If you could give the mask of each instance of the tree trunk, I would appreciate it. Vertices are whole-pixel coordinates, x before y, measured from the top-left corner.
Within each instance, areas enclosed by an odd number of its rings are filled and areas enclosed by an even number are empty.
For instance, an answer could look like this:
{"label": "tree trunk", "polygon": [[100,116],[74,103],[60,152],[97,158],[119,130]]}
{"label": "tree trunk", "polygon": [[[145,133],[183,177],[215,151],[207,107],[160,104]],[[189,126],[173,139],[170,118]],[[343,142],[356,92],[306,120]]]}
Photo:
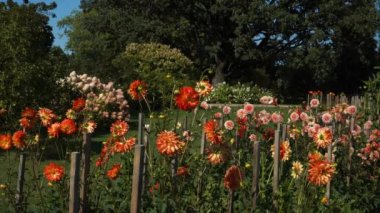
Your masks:
{"label": "tree trunk", "polygon": [[213,86],[218,85],[216,84],[223,83],[225,80],[224,70],[225,68],[227,63],[219,57],[217,56],[215,56],[216,66],[215,70],[215,74],[212,80],[212,82]]}

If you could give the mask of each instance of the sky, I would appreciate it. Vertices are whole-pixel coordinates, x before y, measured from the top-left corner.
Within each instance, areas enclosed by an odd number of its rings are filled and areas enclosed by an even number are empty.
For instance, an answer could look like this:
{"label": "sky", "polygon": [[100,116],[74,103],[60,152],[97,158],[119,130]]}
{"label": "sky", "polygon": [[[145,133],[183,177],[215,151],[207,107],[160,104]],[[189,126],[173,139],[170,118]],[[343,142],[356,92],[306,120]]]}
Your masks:
{"label": "sky", "polygon": [[[59,29],[57,26],[58,21],[69,15],[74,11],[79,9],[80,0],[43,0],[45,1],[39,0],[29,0],[30,3],[42,2],[49,3],[55,1],[57,5],[57,8],[52,11],[56,16],[55,18],[50,17],[49,22],[53,29],[53,33],[55,38],[54,41],[53,45],[56,46],[60,46],[64,50],[68,39],[65,35],[64,37],[63,29]],[[22,3],[23,3],[23,0],[15,0],[15,2]]]}

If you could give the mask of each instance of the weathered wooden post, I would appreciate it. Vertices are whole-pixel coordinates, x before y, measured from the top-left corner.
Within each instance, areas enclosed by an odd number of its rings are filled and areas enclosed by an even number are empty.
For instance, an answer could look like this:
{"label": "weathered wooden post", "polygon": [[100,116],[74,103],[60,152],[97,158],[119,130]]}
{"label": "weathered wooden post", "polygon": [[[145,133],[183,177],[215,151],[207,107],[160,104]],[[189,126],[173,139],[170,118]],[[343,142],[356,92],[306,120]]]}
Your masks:
{"label": "weathered wooden post", "polygon": [[[327,205],[329,204],[330,198],[331,186],[331,182],[330,180],[327,184],[326,188],[326,192],[325,197],[326,197],[328,202]],[[329,162],[332,162],[332,143],[330,143],[328,147],[328,149],[327,158]],[[333,135],[334,135],[334,131],[332,126],[329,126],[329,128]],[[334,136],[333,138],[335,138]]]}
{"label": "weathered wooden post", "polygon": [[79,192],[80,172],[80,153],[78,152],[72,152],[71,155],[70,175],[70,188],[69,207],[69,213],[75,213],[79,212],[80,203]]}
{"label": "weathered wooden post", "polygon": [[279,174],[280,156],[280,131],[275,129],[274,151],[274,157],[273,176],[273,180],[272,184],[273,188],[273,203],[276,210],[277,210],[278,207],[277,196],[279,188]]}
{"label": "weathered wooden post", "polygon": [[253,209],[254,211],[257,207],[257,202],[259,191],[259,185],[260,167],[260,143],[259,141],[255,141],[253,147],[253,175],[252,184],[253,202]]}
{"label": "weathered wooden post", "polygon": [[352,133],[354,129],[355,121],[355,119],[352,115],[350,122],[350,136],[351,134],[350,140],[348,146],[349,144],[348,151],[348,158],[347,167],[348,171],[347,180],[347,186],[350,186],[350,182],[351,168],[352,161],[353,147],[353,137]]}
{"label": "weathered wooden post", "polygon": [[282,125],[281,140],[284,141],[286,140],[287,132],[287,124],[285,123],[283,124]]}
{"label": "weathered wooden post", "polygon": [[18,172],[17,185],[15,198],[16,200],[16,212],[22,212],[23,206],[23,188],[24,184],[25,166],[26,155],[23,151],[20,155],[20,159],[19,163]]}
{"label": "weathered wooden post", "polygon": [[148,161],[150,138],[150,126],[147,124],[144,129],[144,139],[145,153],[144,158],[143,175],[143,184],[142,189],[143,193],[145,191],[145,187],[148,185],[148,181],[149,181],[147,177],[148,173],[147,169],[148,165]]}
{"label": "weathered wooden post", "polygon": [[205,148],[206,134],[205,136],[204,126],[205,122],[206,124],[206,119],[203,119],[202,126],[202,132],[201,139],[200,154],[203,155],[204,155]]}
{"label": "weathered wooden post", "polygon": [[228,201],[228,213],[232,213],[234,212],[233,209],[234,207],[233,206],[234,200],[233,196],[234,198],[234,192],[233,190],[229,190]]}
{"label": "weathered wooden post", "polygon": [[239,136],[238,128],[236,128],[235,133],[234,139],[235,147],[235,151],[237,152],[239,148],[239,138],[238,134]]}
{"label": "weathered wooden post", "polygon": [[91,139],[89,134],[83,131],[82,157],[82,165],[81,182],[81,186],[80,195],[81,199],[80,212],[84,213],[89,212],[88,205],[88,196],[89,180],[88,180],[90,172],[91,154]]}
{"label": "weathered wooden post", "polygon": [[130,212],[132,213],[136,213],[140,212],[141,206],[142,184],[143,186],[143,170],[144,162],[145,148],[143,140],[144,136],[143,134],[144,130],[144,115],[141,113],[139,113],[138,135],[138,142],[135,146],[134,160],[133,167],[132,187],[131,204]]}

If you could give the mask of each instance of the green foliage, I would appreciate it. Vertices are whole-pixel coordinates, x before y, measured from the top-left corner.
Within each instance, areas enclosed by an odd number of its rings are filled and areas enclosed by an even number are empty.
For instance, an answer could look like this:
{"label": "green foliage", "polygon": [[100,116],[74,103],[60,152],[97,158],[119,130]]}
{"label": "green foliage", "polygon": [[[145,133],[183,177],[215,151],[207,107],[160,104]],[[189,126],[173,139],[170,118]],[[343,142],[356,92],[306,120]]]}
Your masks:
{"label": "green foliage", "polygon": [[259,99],[263,96],[267,95],[268,96],[273,96],[273,94],[268,90],[260,87],[256,85],[240,83],[233,85],[228,84],[224,82],[223,83],[215,86],[215,87],[209,96],[207,96],[206,100],[211,103],[239,103],[239,104],[247,102],[252,103],[259,103]]}
{"label": "green foliage", "polygon": [[39,106],[43,105],[47,107],[54,105],[58,92],[56,80],[64,74],[68,62],[68,58],[60,48],[51,47],[54,38],[52,32],[52,30],[48,23],[49,18],[47,14],[51,9],[55,8],[55,4],[47,5],[45,3],[27,4],[19,5],[10,0],[5,3],[0,3],[0,47],[1,51],[0,56],[0,107],[4,108],[11,113],[19,113],[24,106]]}
{"label": "green foliage", "polygon": [[171,48],[167,45],[152,43],[144,43],[140,44],[136,43],[131,43],[126,47],[126,51],[117,58],[114,62],[119,69],[122,70],[120,78],[127,79],[139,79],[148,83],[148,92],[153,98],[153,103],[157,103],[157,101],[161,101],[164,104],[161,106],[169,106],[174,90],[177,89],[178,85],[185,85],[189,79],[189,75],[191,75],[194,70],[192,61],[184,55],[177,49]]}
{"label": "green foliage", "polygon": [[380,111],[380,72],[378,71],[377,73],[372,76],[369,80],[365,81],[364,82],[364,86],[363,86],[365,94],[366,102],[368,103],[367,106],[370,105],[371,107],[371,111],[374,113],[379,113]]}
{"label": "green foliage", "polygon": [[214,84],[227,80],[233,82],[250,82],[274,89],[284,95],[300,96],[309,90],[316,89],[352,94],[357,92],[357,88],[373,71],[373,67],[376,62],[375,42],[374,37],[379,21],[375,8],[375,0],[341,1],[311,1],[306,0],[288,1],[240,1],[214,0],[208,1],[192,0],[176,1],[172,0],[162,1],[116,1],[102,0],[96,1],[88,0],[81,3],[82,11],[73,15],[62,22],[68,31],[69,47],[74,53],[75,63],[80,70],[89,70],[98,72],[97,76],[107,76],[116,82],[121,71],[110,62],[122,52],[125,46],[132,42],[157,42],[177,48],[193,61],[196,68],[193,76],[199,77],[203,71],[210,68],[214,70],[213,74],[209,74]]}

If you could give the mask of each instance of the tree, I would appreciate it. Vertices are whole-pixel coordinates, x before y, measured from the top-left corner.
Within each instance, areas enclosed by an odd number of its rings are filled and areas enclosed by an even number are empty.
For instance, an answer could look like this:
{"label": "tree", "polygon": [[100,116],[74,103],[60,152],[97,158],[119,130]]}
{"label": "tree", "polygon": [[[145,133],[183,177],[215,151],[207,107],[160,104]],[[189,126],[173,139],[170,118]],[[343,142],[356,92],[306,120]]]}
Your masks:
{"label": "tree", "polygon": [[50,10],[55,8],[55,4],[48,5],[44,3],[26,4],[18,4],[10,0],[5,3],[0,3],[0,47],[1,51],[0,56],[0,105],[13,113],[20,113],[20,110],[26,106],[52,106],[51,100],[58,96],[55,91],[57,79],[63,75],[68,59],[60,48],[52,48],[53,36],[52,29],[48,24]]}
{"label": "tree", "polygon": [[[70,46],[82,65],[91,67],[91,60],[104,62],[101,67],[118,70],[110,65],[110,61],[107,57],[116,57],[124,45],[133,42],[156,42],[166,44],[179,49],[194,62],[199,74],[210,67],[215,73],[211,76],[215,84],[227,79],[231,82],[236,81],[252,81],[261,85],[270,86],[283,93],[294,91],[301,93],[316,86],[323,90],[328,85],[334,85],[327,89],[350,92],[355,92],[349,87],[340,87],[336,85],[344,77],[345,85],[358,85],[373,69],[375,49],[373,37],[378,23],[374,0],[342,1],[338,0],[326,1],[312,1],[302,0],[290,1],[268,0],[240,1],[214,0],[208,1],[192,0],[174,1],[170,0],[160,1],[144,1],[87,0],[82,2],[82,10],[65,23],[69,30]],[[108,55],[105,57],[90,48],[86,49],[81,46],[93,43],[109,45],[99,49]],[[79,37],[87,31],[91,32],[87,38],[83,40]],[[307,76],[298,87],[300,75]],[[347,84],[353,80],[354,84]],[[113,36],[108,38],[107,33]],[[363,71],[358,73],[357,68]]]}
{"label": "tree", "polygon": [[[186,84],[189,79],[189,75],[194,70],[192,61],[185,56],[177,49],[170,48],[169,46],[155,43],[131,43],[126,47],[126,51],[117,58],[114,61],[115,66],[122,70],[123,75],[131,77],[133,79],[139,79],[149,83],[149,96],[153,98],[156,106],[166,107],[170,104],[174,90],[179,88],[178,86]],[[126,79],[126,77],[121,76],[121,78]]]}

